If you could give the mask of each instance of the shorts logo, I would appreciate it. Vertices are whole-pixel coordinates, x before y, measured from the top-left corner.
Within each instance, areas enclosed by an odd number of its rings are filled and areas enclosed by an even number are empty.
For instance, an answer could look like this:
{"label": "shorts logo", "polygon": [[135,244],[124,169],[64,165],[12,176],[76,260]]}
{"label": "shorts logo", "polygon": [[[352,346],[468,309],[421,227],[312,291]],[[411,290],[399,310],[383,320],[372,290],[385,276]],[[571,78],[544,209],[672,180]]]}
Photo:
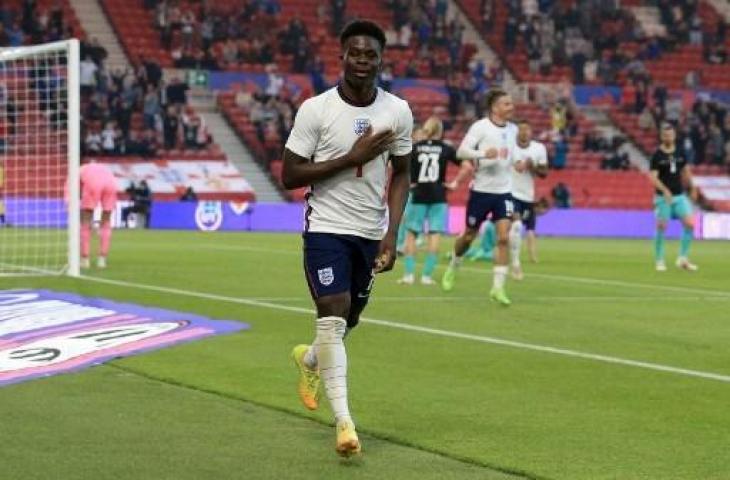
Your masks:
{"label": "shorts logo", "polygon": [[328,268],[318,269],[318,277],[320,282],[323,286],[327,286],[331,285],[334,281],[334,273],[332,267],[326,267]]}
{"label": "shorts logo", "polygon": [[367,129],[370,125],[370,120],[367,118],[358,118],[354,120],[354,133],[359,136],[363,135]]}

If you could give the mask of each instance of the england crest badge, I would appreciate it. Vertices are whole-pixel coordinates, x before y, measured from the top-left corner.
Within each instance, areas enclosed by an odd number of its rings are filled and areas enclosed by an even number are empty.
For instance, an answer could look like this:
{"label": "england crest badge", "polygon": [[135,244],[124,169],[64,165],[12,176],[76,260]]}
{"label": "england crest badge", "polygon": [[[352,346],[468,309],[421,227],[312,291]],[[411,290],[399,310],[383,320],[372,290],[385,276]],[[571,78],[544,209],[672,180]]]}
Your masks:
{"label": "england crest badge", "polygon": [[364,134],[367,129],[370,125],[370,120],[367,118],[356,118],[354,121],[354,131],[356,135],[360,136]]}
{"label": "england crest badge", "polygon": [[320,282],[323,286],[327,286],[331,285],[334,281],[334,273],[332,267],[326,267],[328,268],[318,269],[318,277]]}

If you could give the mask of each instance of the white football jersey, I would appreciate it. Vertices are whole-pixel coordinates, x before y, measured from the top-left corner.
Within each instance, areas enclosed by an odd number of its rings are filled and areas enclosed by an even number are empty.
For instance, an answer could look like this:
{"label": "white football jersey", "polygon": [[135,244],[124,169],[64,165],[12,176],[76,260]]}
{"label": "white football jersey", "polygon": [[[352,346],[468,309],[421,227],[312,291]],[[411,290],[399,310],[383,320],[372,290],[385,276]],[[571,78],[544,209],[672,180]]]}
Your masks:
{"label": "white football jersey", "polygon": [[[548,166],[547,149],[543,143],[536,141],[531,141],[527,147],[523,148],[517,143],[514,152],[514,160],[515,164],[521,161],[531,160],[532,164],[536,166]],[[523,172],[519,172],[513,168],[513,185],[512,196],[525,202],[534,202],[534,178],[533,173],[527,170]]]}
{"label": "white football jersey", "polygon": [[322,162],[338,158],[348,153],[357,139],[371,125],[374,133],[389,129],[395,131],[396,139],[390,150],[359,168],[344,171],[328,179],[312,185],[308,194],[305,215],[304,231],[354,235],[375,240],[382,239],[387,229],[386,189],[388,181],[388,163],[390,155],[399,156],[410,155],[412,151],[412,138],[413,118],[408,104],[403,100],[379,88],[375,99],[370,105],[362,107],[354,106],[343,100],[336,86],[315,97],[308,99],[300,107],[285,147],[292,152],[315,162]]}
{"label": "white football jersey", "polygon": [[474,179],[472,190],[477,192],[501,194],[512,192],[512,177],[513,151],[516,143],[517,127],[512,123],[508,123],[504,126],[495,125],[490,119],[484,118],[472,124],[462,142],[461,146],[483,152],[494,147],[499,151],[496,163],[483,157],[473,160],[475,168]]}

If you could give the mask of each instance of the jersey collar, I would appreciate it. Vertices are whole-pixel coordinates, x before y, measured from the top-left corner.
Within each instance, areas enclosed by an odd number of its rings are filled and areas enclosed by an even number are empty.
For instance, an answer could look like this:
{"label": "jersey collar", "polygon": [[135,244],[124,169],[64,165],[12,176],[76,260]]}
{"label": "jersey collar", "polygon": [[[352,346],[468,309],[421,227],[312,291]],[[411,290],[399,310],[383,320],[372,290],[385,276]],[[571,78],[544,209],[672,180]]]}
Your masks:
{"label": "jersey collar", "polygon": [[336,88],[339,96],[344,102],[352,106],[362,108],[367,107],[373,104],[377,98],[380,90],[376,87],[375,89],[375,93],[372,98],[372,99],[365,103],[357,103],[351,99],[345,96],[340,83]]}

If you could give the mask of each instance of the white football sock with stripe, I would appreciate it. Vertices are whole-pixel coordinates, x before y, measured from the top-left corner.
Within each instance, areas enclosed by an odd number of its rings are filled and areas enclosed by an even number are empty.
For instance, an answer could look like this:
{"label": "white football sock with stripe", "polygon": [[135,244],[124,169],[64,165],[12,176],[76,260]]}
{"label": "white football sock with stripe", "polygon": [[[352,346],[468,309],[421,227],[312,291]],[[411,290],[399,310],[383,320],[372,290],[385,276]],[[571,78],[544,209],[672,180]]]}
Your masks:
{"label": "white football sock with stripe", "polygon": [[508,271],[508,266],[496,265],[493,268],[493,288],[500,289],[504,288],[506,278]]}
{"label": "white football sock with stripe", "polygon": [[346,319],[331,316],[317,319],[316,355],[322,380],[336,420],[338,423],[342,421],[351,421],[348,403],[347,390],[347,357],[343,339],[346,329]]}
{"label": "white football sock with stripe", "polygon": [[513,222],[510,229],[509,238],[510,252],[511,264],[514,266],[521,266],[520,257],[522,238],[522,226],[521,222]]}

